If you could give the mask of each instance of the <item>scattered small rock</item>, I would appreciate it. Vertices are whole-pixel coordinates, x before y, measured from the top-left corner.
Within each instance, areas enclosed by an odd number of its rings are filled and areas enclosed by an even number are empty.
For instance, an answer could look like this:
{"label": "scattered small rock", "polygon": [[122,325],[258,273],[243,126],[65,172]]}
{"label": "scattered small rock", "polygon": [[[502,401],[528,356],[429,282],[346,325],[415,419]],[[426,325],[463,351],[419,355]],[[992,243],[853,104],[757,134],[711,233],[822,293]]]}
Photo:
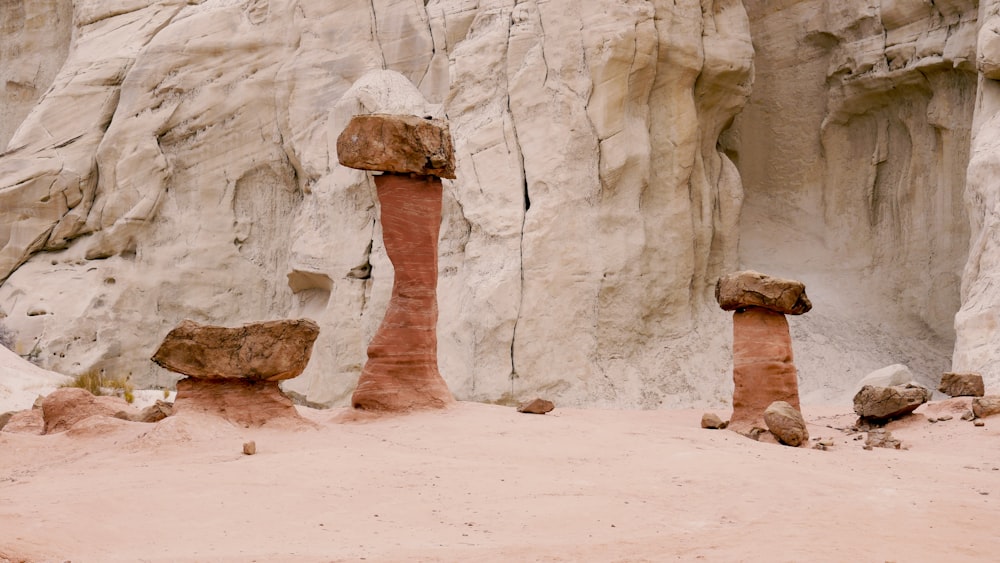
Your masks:
{"label": "scattered small rock", "polygon": [[727,427],[727,422],[722,420],[719,416],[714,413],[704,413],[701,420],[701,427],[707,429],[723,429]]}
{"label": "scattered small rock", "polygon": [[930,417],[927,419],[929,423],[937,423],[938,421],[938,419],[931,417]]}
{"label": "scattered small rock", "polygon": [[865,441],[864,449],[869,450],[875,447],[894,449],[901,449],[903,443],[892,436],[891,432],[883,429],[877,429],[869,432]]}
{"label": "scattered small rock", "polygon": [[536,414],[544,414],[554,410],[554,403],[545,399],[537,398],[529,402],[521,404],[517,409],[519,413]]}
{"label": "scattered small rock", "polygon": [[752,427],[746,435],[750,438],[754,440],[758,440],[759,441],[762,435],[767,434],[768,430],[758,427]]}
{"label": "scattered small rock", "polygon": [[805,422],[800,412],[790,404],[784,401],[775,401],[770,404],[764,413],[764,419],[770,432],[783,444],[796,447],[808,441],[809,437]]}
{"label": "scattered small rock", "polygon": [[951,420],[954,418],[950,415],[946,414],[938,417],[937,421],[946,421]]}
{"label": "scattered small rock", "polygon": [[971,421],[975,418],[975,414],[970,410],[968,411],[967,411],[961,416],[961,420],[967,421]]}
{"label": "scattered small rock", "polygon": [[135,422],[152,423],[158,422],[173,414],[173,404],[160,400],[156,400],[155,404],[148,406],[140,412],[136,414],[120,411],[114,415],[117,418]]}
{"label": "scattered small rock", "polygon": [[985,422],[981,420],[976,420],[972,423],[977,427],[983,427],[985,426]]}
{"label": "scattered small rock", "polygon": [[248,441],[243,444],[243,453],[246,455],[254,455],[256,452],[256,448],[255,441]]}
{"label": "scattered small rock", "polygon": [[958,373],[950,372],[943,374],[939,387],[940,391],[952,397],[966,396],[981,397],[984,395],[984,384],[981,374],[975,373]]}

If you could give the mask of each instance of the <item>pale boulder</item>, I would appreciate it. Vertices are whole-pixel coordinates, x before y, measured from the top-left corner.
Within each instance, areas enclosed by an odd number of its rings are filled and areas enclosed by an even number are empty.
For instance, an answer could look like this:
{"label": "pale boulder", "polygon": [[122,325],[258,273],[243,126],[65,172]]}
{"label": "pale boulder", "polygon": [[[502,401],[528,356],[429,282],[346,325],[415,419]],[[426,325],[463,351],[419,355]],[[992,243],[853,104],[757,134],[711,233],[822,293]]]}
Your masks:
{"label": "pale boulder", "polygon": [[808,443],[809,435],[805,421],[798,409],[783,401],[777,401],[768,406],[764,413],[764,419],[769,431],[783,444],[795,447]]}

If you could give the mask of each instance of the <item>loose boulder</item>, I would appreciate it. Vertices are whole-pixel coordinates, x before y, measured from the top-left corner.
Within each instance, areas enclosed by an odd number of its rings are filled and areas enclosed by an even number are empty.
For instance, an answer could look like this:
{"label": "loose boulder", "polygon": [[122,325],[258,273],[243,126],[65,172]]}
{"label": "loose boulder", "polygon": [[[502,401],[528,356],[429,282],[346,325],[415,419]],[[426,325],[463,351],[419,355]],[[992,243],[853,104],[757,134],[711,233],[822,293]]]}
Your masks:
{"label": "loose boulder", "polygon": [[738,310],[748,307],[760,307],[783,314],[800,315],[811,310],[812,305],[805,292],[805,287],[802,282],[774,277],[754,271],[748,270],[729,274],[720,277],[716,285],[716,299],[723,310]]}
{"label": "loose boulder", "polygon": [[939,387],[939,391],[953,397],[969,396],[974,397],[982,397],[985,393],[984,383],[981,374],[975,373],[959,373],[949,372],[943,374]]}
{"label": "loose boulder", "polygon": [[1000,414],[1000,395],[990,395],[988,396],[978,397],[972,400],[972,412],[976,418],[983,418],[997,414]]}
{"label": "loose boulder", "polygon": [[3,432],[38,435],[44,434],[45,430],[45,423],[43,418],[41,409],[30,409],[16,412],[12,415],[2,429]]}
{"label": "loose boulder", "polygon": [[545,399],[537,398],[529,402],[524,403],[517,408],[518,412],[532,414],[546,414],[554,409],[554,403]]}
{"label": "loose boulder", "polygon": [[888,387],[881,387],[866,385],[854,396],[854,411],[864,420],[876,422],[897,418],[910,413],[931,399],[932,394],[930,390],[916,384],[907,384]]}
{"label": "loose boulder", "polygon": [[701,427],[707,429],[726,429],[727,423],[714,413],[704,413],[701,420]]}
{"label": "loose boulder", "polygon": [[799,410],[788,403],[783,401],[775,401],[764,411],[764,419],[769,431],[783,444],[795,447],[808,443],[809,436],[806,424]]}
{"label": "loose boulder", "polygon": [[354,169],[434,176],[455,179],[453,145],[447,121],[407,115],[370,114],[354,116],[337,139],[337,150],[339,162],[343,165]]}
{"label": "loose boulder", "polygon": [[854,389],[855,393],[866,385],[881,387],[888,387],[907,384],[914,381],[914,377],[910,369],[905,364],[894,364],[876,370],[869,373],[858,382]]}

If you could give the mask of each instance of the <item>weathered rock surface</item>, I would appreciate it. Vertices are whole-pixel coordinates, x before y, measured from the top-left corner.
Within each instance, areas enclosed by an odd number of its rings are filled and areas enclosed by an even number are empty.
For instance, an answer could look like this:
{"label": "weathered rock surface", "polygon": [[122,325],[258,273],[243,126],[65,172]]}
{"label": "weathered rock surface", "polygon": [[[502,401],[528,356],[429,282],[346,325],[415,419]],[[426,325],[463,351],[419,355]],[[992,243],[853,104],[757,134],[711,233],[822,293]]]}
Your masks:
{"label": "weathered rock surface", "polygon": [[902,416],[908,414],[931,399],[932,394],[930,390],[918,385],[908,384],[889,387],[864,386],[854,397],[854,410],[861,418],[876,421],[882,421]]}
{"label": "weathered rock surface", "polygon": [[313,345],[319,333],[319,326],[308,318],[250,323],[235,328],[201,325],[187,319],[168,333],[152,358],[153,362],[171,371],[199,379],[217,379],[236,378],[265,381],[277,381],[294,378],[302,373],[310,359]]}
{"label": "weathered rock surface", "polygon": [[430,175],[451,179],[455,179],[455,166],[454,151],[448,123],[443,120],[403,115],[375,114],[354,116],[337,139],[337,155],[340,163],[350,168],[373,171]]}
{"label": "weathered rock surface", "polygon": [[99,416],[113,417],[119,412],[132,409],[123,398],[107,396],[94,396],[88,391],[78,388],[61,388],[47,395],[43,401],[41,410],[44,422],[44,433],[49,434],[62,432],[72,428],[74,424],[92,416]]}
{"label": "weathered rock surface", "polygon": [[268,381],[241,379],[199,379],[185,378],[177,382],[177,393],[173,409],[174,414],[189,412],[202,413],[220,417],[244,427],[260,427],[272,422],[284,420],[296,422],[304,420],[298,413],[292,401],[282,393],[277,381]]}
{"label": "weathered rock surface", "polygon": [[545,414],[552,411],[555,407],[554,403],[548,400],[538,398],[522,404],[517,409],[519,413],[538,414]]}
{"label": "weathered rock surface", "polygon": [[764,420],[769,431],[783,444],[795,447],[808,443],[809,438],[808,430],[800,411],[785,401],[775,401],[768,406],[764,413]]}
{"label": "weathered rock surface", "polygon": [[801,315],[811,310],[812,305],[805,293],[805,285],[800,281],[777,278],[757,272],[748,270],[724,275],[720,277],[716,284],[716,299],[723,310],[731,311],[748,307],[760,307],[784,314]]}
{"label": "weathered rock surface", "polygon": [[977,397],[982,397],[985,393],[984,383],[981,375],[977,373],[959,373],[950,372],[943,374],[938,390],[952,397],[970,396]]}
{"label": "weathered rock surface", "polygon": [[45,434],[45,422],[40,409],[30,409],[16,412],[15,412],[7,422],[2,431],[6,432],[27,434],[40,435]]}
{"label": "weathered rock surface", "polygon": [[[439,0],[427,2],[281,0],[265,2],[117,2],[75,2],[73,20],[60,19],[41,1],[24,29],[0,35],[3,45],[25,45],[25,57],[0,65],[0,88],[16,73],[31,78],[35,101],[21,103],[0,129],[15,132],[0,163],[0,280],[0,303],[21,355],[38,349],[43,367],[74,373],[94,369],[131,374],[137,387],[172,385],[175,378],[146,361],[162,335],[185,318],[227,327],[249,318],[314,318],[323,329],[306,373],[284,385],[316,403],[347,404],[367,349],[388,302],[393,278],[382,241],[370,179],[337,165],[335,140],[353,114],[400,113],[450,119],[458,180],[445,184],[440,263],[440,370],[458,397],[495,401],[550,392],[562,404],[632,407],[674,406],[724,394],[728,365],[716,351],[729,346],[725,320],[712,306],[712,285],[722,272],[735,270],[742,189],[735,165],[718,141],[751,92],[753,52],[746,13],[740,1],[621,2],[617,0],[535,2]],[[39,73],[26,53],[42,53]],[[28,310],[43,304],[46,315],[27,316]],[[40,26],[54,37],[37,37]]]}
{"label": "weathered rock surface", "polygon": [[983,418],[997,414],[1000,414],[1000,395],[990,395],[986,396],[974,398],[972,402],[972,411],[975,417],[979,418]]}
{"label": "weathered rock surface", "polygon": [[764,412],[774,401],[784,401],[799,410],[797,373],[793,360],[792,345],[787,321],[784,314],[758,307],[749,307],[733,312],[733,411],[728,428],[743,433],[753,427],[765,427]]}
{"label": "weathered rock surface", "polygon": [[386,252],[394,267],[394,280],[391,298],[383,320],[368,347],[368,357],[352,398],[354,408],[382,411],[401,411],[424,408],[442,408],[453,401],[452,394],[439,372],[437,358],[437,318],[438,236],[440,227],[442,187],[440,179],[433,176],[413,177],[390,173],[375,177],[381,210],[380,219]]}

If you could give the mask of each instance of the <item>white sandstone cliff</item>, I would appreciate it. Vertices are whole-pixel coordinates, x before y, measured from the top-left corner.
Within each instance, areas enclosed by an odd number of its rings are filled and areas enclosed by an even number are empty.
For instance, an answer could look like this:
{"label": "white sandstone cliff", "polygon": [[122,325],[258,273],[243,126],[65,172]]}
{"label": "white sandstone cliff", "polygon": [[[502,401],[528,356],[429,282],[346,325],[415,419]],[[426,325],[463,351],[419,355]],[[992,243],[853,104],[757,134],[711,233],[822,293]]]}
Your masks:
{"label": "white sandstone cliff", "polygon": [[711,291],[718,274],[744,266],[805,281],[816,308],[791,324],[804,401],[838,398],[869,370],[904,362],[927,385],[949,368],[982,371],[989,385],[1000,385],[998,334],[1000,247],[996,239],[999,50],[997,3],[962,0],[733,1],[595,0],[382,0],[24,1],[8,2],[0,22],[0,202],[0,322],[17,333],[16,352],[70,375],[94,368],[131,375],[135,383],[169,385],[173,378],[147,360],[165,333],[182,319],[233,325],[265,318],[309,316],[323,327],[309,369],[287,387],[313,403],[335,404],[350,396],[389,294],[393,272],[381,245],[373,188],[365,174],[336,165],[335,136],[354,112],[397,111],[447,117],[455,138],[459,179],[446,183],[440,262],[439,363],[459,399],[510,401],[541,393],[561,404],[643,407],[729,399],[730,316],[717,309]]}
{"label": "white sandstone cliff", "polygon": [[[76,1],[72,37],[63,67],[18,126],[0,160],[0,305],[6,326],[17,332],[17,351],[52,369],[72,374],[95,367],[130,375],[139,384],[170,384],[170,378],[147,359],[164,334],[184,317],[220,325],[305,314],[323,326],[308,372],[289,387],[314,402],[339,403],[350,393],[363,362],[366,343],[381,317],[393,275],[381,245],[372,188],[364,174],[338,167],[333,145],[346,114],[396,103],[384,74],[364,87],[355,84],[373,70],[393,70],[414,85],[424,99],[405,103],[448,118],[456,141],[459,179],[447,185],[441,247],[439,356],[443,374],[459,398],[498,401],[542,393],[564,404],[644,406],[724,399],[728,385],[728,316],[715,307],[710,291],[719,273],[737,267],[737,229],[743,191],[734,165],[717,148],[719,136],[744,104],[753,79],[747,15],[739,1],[361,1],[216,1],[110,2]],[[3,44],[30,43],[23,32],[3,36]],[[24,72],[22,56],[0,73]],[[59,57],[36,45],[49,63]]]}

